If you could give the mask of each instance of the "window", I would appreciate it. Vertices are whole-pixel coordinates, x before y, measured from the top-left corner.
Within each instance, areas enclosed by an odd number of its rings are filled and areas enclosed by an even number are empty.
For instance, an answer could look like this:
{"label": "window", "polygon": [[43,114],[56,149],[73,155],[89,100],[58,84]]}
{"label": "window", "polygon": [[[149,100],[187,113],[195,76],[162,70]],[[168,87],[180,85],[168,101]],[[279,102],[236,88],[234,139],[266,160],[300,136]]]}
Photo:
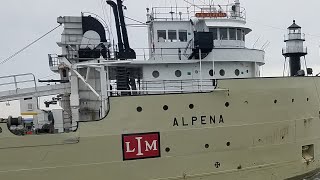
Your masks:
{"label": "window", "polygon": [[216,40],[218,39],[218,29],[216,28],[209,28],[209,31],[213,33],[213,39]]}
{"label": "window", "polygon": [[245,41],[245,33],[243,29],[242,32],[242,40]]}
{"label": "window", "polygon": [[28,104],[28,111],[32,111],[33,109],[33,104]]}
{"label": "window", "polygon": [[168,37],[169,41],[174,42],[178,41],[177,40],[177,34],[176,30],[168,30]]}
{"label": "window", "polygon": [[159,73],[158,71],[153,71],[152,75],[154,78],[158,78],[160,74]]}
{"label": "window", "polygon": [[237,40],[242,40],[241,37],[242,39],[241,30],[241,29],[237,29]]}
{"label": "window", "polygon": [[240,75],[240,70],[238,69],[235,70],[235,75],[238,76]]}
{"label": "window", "polygon": [[157,31],[158,37],[158,42],[165,42],[167,38],[166,31],[167,30],[159,30]]}
{"label": "window", "polygon": [[176,70],[175,73],[176,77],[181,77],[182,74],[180,70]]}
{"label": "window", "polygon": [[66,69],[63,69],[62,73],[64,78],[68,77],[67,76],[67,72]]}
{"label": "window", "polygon": [[187,42],[187,30],[179,30],[179,41],[182,42]]}
{"label": "window", "polygon": [[236,40],[236,29],[234,28],[230,28],[229,30],[229,34],[230,40]]}
{"label": "window", "polygon": [[209,72],[209,75],[212,76],[214,75],[213,69],[212,68]]}
{"label": "window", "polygon": [[225,70],[221,69],[219,72],[219,73],[221,76],[225,76]]}
{"label": "window", "polygon": [[228,29],[226,28],[220,28],[220,39],[223,40],[228,40]]}

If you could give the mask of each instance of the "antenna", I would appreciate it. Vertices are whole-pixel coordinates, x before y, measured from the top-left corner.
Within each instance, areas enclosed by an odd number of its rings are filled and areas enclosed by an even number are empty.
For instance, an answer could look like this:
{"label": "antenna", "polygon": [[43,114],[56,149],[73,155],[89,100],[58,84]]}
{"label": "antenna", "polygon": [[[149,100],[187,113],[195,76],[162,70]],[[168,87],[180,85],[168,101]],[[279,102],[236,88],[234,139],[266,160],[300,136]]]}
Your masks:
{"label": "antenna", "polygon": [[253,49],[254,49],[256,44],[259,40],[261,37],[261,36],[258,38],[257,39],[253,45]]}
{"label": "antenna", "polygon": [[270,41],[268,41],[261,47],[261,51],[262,49],[263,51],[267,48],[269,47],[270,43]]}

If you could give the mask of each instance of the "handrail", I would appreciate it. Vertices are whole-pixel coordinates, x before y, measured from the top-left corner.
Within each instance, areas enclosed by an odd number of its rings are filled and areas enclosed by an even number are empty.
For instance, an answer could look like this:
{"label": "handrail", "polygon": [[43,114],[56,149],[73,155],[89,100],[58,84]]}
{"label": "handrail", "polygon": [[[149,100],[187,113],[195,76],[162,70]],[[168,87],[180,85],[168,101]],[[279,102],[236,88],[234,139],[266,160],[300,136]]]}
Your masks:
{"label": "handrail", "polygon": [[[7,79],[14,78],[9,82],[0,83],[0,86],[3,86],[14,85],[15,89],[15,91],[18,91],[19,87],[19,84],[24,84],[28,83],[33,82],[35,90],[35,92],[37,92],[37,88],[35,75],[31,73],[26,73],[24,74],[13,75],[5,76],[0,77],[0,81],[2,79]],[[19,82],[18,77],[24,77],[26,76],[31,76],[32,78],[33,79],[25,80],[20,80]]]}
{"label": "handrail", "polygon": [[117,90],[116,87],[116,82],[111,83],[112,88],[113,89],[108,92],[111,92],[112,96],[120,96],[122,91],[123,92],[127,92],[136,93],[135,95],[145,95],[157,93],[157,94],[176,93],[202,92],[206,92],[215,90],[216,88],[216,80],[214,79],[206,80],[202,80],[202,81],[197,79],[195,80],[191,79],[189,80],[171,80],[141,81],[136,84],[137,86],[137,90]]}
{"label": "handrail", "polygon": [[235,19],[246,20],[246,11],[244,7],[239,7],[239,11],[237,12],[231,9],[236,4],[231,4],[233,5],[193,5],[189,7],[153,7],[150,16],[152,20],[167,20],[165,21],[174,20],[190,20],[190,18],[195,17],[201,13],[212,13],[214,14],[223,13],[226,15],[224,16],[214,16],[209,18],[230,19]]}

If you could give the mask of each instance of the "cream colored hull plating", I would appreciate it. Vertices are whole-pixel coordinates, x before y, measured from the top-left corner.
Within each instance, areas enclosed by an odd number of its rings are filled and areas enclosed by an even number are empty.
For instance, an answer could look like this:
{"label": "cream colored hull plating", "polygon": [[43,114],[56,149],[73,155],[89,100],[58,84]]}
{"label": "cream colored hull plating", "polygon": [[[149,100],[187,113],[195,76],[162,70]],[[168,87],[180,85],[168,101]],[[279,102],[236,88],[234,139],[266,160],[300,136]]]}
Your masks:
{"label": "cream colored hull plating", "polygon": [[[6,180],[24,179],[25,180],[44,179],[48,180],[65,179],[88,180],[122,179],[139,180],[190,179],[194,180],[231,179],[274,180],[290,178],[313,171],[320,167],[320,138],[319,102],[320,78],[304,77],[300,78],[280,78],[229,80],[219,81],[219,88],[228,90],[208,93],[164,95],[127,97],[115,97],[110,99],[110,112],[104,120],[95,122],[81,123],[77,132],[68,134],[16,137],[10,134],[7,129],[5,124],[1,124],[3,131],[0,135],[0,178]],[[121,134],[140,133],[145,132],[160,132],[161,140],[161,157],[157,158],[128,161],[123,161]],[[210,124],[208,120],[202,122],[198,121],[192,124],[191,117],[218,116],[222,115],[224,123]],[[302,158],[302,145],[314,145],[314,159],[308,163]],[[142,107],[142,113],[136,110],[138,106]],[[168,105],[168,110],[163,110],[164,105]],[[188,108],[190,104],[194,105],[193,109]],[[178,126],[173,122],[176,117]],[[218,161],[219,167],[215,166]]]}

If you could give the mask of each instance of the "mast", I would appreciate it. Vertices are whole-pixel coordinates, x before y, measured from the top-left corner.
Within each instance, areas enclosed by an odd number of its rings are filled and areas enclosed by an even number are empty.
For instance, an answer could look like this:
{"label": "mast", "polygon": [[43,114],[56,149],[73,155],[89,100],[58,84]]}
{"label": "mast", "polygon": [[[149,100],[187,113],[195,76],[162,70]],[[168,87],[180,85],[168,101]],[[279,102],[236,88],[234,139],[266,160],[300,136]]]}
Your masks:
{"label": "mast", "polygon": [[130,49],[129,41],[128,39],[128,35],[125,22],[124,17],[123,9],[123,5],[122,0],[117,0],[118,8],[119,16],[120,20],[120,24],[122,32],[123,40],[126,51],[128,49]]}
{"label": "mast", "polygon": [[124,45],[122,39],[121,30],[120,26],[119,15],[118,11],[117,4],[111,0],[107,0],[107,4],[109,4],[113,9],[115,20],[117,33],[118,43],[119,52],[121,55],[124,51]]}
{"label": "mast", "polygon": [[124,21],[123,5],[122,0],[117,0],[117,4],[111,0],[107,0],[107,4],[109,4],[113,9],[116,23],[118,40],[119,48],[118,56],[117,58],[122,60],[131,59],[136,59],[136,54],[134,50],[130,48],[128,37],[128,35],[125,20]]}

